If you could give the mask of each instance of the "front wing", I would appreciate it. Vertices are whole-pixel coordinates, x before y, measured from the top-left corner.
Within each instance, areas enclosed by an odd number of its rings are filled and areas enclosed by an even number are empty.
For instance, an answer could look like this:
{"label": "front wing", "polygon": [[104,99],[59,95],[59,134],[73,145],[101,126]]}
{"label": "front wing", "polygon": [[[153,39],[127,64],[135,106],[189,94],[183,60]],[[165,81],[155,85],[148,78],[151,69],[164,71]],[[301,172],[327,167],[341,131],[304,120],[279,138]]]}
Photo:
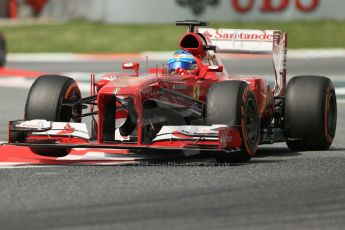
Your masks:
{"label": "front wing", "polygon": [[44,150],[54,149],[54,151],[69,151],[73,149],[102,149],[123,150],[124,154],[132,153],[150,155],[164,154],[167,156],[185,157],[204,153],[231,152],[239,151],[241,146],[241,138],[240,133],[237,127],[229,127],[225,125],[199,126],[164,126],[152,141],[148,144],[143,144],[139,141],[136,143],[127,142],[128,138],[124,138],[117,140],[104,142],[100,142],[89,138],[88,132],[85,124],[81,123],[53,122],[42,120],[19,121],[11,121],[9,125],[9,140],[7,145],[12,145]]}

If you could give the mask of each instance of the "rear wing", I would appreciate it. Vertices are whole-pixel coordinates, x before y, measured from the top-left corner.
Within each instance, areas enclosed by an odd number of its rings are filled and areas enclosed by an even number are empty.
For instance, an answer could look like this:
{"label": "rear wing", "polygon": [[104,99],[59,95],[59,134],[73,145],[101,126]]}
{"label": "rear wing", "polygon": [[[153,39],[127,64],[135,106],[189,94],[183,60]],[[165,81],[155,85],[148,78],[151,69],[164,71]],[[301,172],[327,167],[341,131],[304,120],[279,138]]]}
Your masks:
{"label": "rear wing", "polygon": [[238,29],[224,29],[202,28],[197,27],[195,32],[203,35],[203,37],[207,40],[207,44],[213,47],[214,52],[219,53],[224,53],[257,54],[272,54],[274,68],[276,79],[275,78],[274,96],[281,96],[285,93],[286,83],[286,72],[287,50],[287,34],[277,30],[260,30]]}
{"label": "rear wing", "polygon": [[224,29],[202,28],[198,28],[198,32],[204,35],[204,37],[208,39],[215,48],[217,53],[234,53],[257,54],[271,54],[273,50],[273,42],[275,33],[280,33],[280,31],[268,30],[256,30]]}

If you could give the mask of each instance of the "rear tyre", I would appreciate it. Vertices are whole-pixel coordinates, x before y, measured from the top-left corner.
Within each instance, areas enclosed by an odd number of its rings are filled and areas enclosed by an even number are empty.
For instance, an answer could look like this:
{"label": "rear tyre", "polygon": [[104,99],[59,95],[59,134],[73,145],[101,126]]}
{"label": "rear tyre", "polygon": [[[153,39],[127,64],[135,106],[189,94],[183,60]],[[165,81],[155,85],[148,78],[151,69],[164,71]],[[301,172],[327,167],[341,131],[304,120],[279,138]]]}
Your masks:
{"label": "rear tyre", "polygon": [[[81,94],[77,83],[72,79],[68,77],[55,75],[45,75],[36,79],[29,91],[25,107],[25,113],[24,118],[25,120],[40,119],[44,119],[49,121],[62,122],[81,122],[81,107],[77,105],[72,107],[70,106],[64,106],[63,103],[67,101],[71,103],[79,101],[81,98]],[[66,156],[69,153],[70,149],[65,149],[45,147],[46,148],[34,147],[30,149],[35,153],[43,156],[58,157]]]}
{"label": "rear tyre", "polygon": [[7,54],[6,48],[6,44],[5,39],[1,33],[0,34],[0,67],[1,67],[5,66],[6,60],[6,52]]}
{"label": "rear tyre", "polygon": [[259,140],[259,115],[255,96],[249,85],[243,81],[224,81],[213,84],[211,88],[209,89],[206,104],[206,117],[208,125],[217,124],[226,124],[230,126],[237,126],[239,127],[242,139],[241,151],[237,151],[233,153],[219,153],[215,154],[216,160],[220,162],[227,162],[236,163],[248,161],[256,152]]}
{"label": "rear tyre", "polygon": [[288,84],[287,89],[285,103],[285,112],[284,116],[285,136],[290,139],[286,142],[288,147],[293,150],[326,150],[332,143],[336,132],[337,114],[337,106],[335,90],[331,80],[325,77],[317,76],[299,76],[291,79]]}

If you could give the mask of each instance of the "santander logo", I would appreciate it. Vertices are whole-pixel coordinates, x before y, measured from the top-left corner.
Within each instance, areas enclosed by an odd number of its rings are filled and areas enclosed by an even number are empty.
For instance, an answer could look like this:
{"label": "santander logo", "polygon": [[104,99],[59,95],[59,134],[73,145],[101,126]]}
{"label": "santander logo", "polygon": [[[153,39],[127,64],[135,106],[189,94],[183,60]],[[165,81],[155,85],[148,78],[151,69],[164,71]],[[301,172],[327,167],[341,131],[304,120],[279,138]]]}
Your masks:
{"label": "santander logo", "polygon": [[216,30],[211,32],[207,30],[203,33],[208,39],[213,40],[249,40],[247,41],[253,40],[272,41],[273,39],[273,35],[264,32],[259,34],[255,33],[238,32],[231,30],[232,31],[226,30],[218,29]]}

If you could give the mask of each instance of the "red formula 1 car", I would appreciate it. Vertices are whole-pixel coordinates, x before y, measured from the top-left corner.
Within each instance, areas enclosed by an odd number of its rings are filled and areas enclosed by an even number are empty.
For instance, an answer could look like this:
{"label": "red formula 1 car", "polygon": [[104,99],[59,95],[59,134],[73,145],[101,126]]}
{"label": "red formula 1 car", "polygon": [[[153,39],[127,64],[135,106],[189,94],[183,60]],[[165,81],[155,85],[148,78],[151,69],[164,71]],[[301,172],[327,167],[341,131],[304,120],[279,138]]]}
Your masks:
{"label": "red formula 1 car", "polygon": [[5,65],[6,61],[6,45],[5,36],[4,38],[3,34],[0,33],[0,67],[3,67]]}
{"label": "red formula 1 car", "polygon": [[[33,84],[28,95],[25,110],[25,120],[10,121],[9,132],[9,144],[29,147],[37,154],[54,157],[67,155],[72,148],[89,148],[122,149],[131,152],[158,154],[168,152],[189,154],[206,152],[211,153],[219,162],[245,162],[255,155],[258,145],[279,142],[286,142],[289,148],[296,150],[318,150],[327,149],[332,143],[336,131],[337,109],[336,96],[333,84],[328,78],[317,76],[300,76],[292,78],[286,87],[286,70],[287,34],[280,31],[270,30],[258,30],[220,29],[204,28],[208,23],[197,21],[177,21],[177,25],[188,26],[188,31],[182,38],[179,43],[183,57],[175,58],[194,58],[195,62],[192,71],[185,70],[181,63],[174,69],[164,67],[148,68],[146,73],[140,74],[139,63],[123,63],[123,69],[132,73],[109,73],[96,82],[91,75],[91,96],[82,99],[77,83],[73,79],[62,76],[40,76]],[[275,77],[275,84],[272,90],[266,78],[258,77],[238,78],[228,75],[216,53],[272,54]],[[81,123],[82,117],[92,116],[92,123],[89,133],[86,124]]]}

